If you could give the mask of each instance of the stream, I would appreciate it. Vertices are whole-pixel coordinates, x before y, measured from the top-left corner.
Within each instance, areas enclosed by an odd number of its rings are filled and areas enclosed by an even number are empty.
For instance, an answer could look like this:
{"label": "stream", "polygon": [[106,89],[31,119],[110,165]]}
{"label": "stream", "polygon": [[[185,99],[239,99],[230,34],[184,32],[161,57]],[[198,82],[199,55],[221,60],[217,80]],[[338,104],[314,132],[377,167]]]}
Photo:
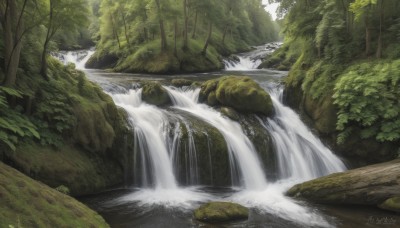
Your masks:
{"label": "stream", "polygon": [[[317,205],[295,200],[284,195],[285,191],[295,184],[347,169],[341,159],[322,143],[301,120],[298,114],[282,103],[283,86],[281,82],[288,72],[255,69],[261,62],[260,58],[272,52],[271,44],[256,47],[252,52],[240,54],[232,60],[225,60],[226,70],[211,73],[176,75],[157,75],[114,73],[98,70],[90,70],[83,68],[93,51],[68,52],[59,54],[64,63],[73,62],[78,69],[84,70],[89,79],[99,84],[113,99],[116,104],[127,112],[134,132],[136,148],[132,153],[132,178],[125,186],[79,199],[101,214],[112,227],[214,227],[194,220],[192,214],[194,209],[205,202],[214,201],[236,202],[250,208],[250,215],[247,221],[222,224],[217,227],[352,227],[356,226],[371,227],[376,226],[368,219],[384,217],[385,213],[373,208],[361,207],[350,208]],[[252,78],[271,95],[275,111],[274,117],[252,116],[257,126],[246,131],[242,121],[231,120],[212,107],[198,102],[200,89],[192,87],[175,88],[169,82],[176,78],[183,78],[195,81],[203,81],[223,75],[246,75]],[[228,151],[226,164],[229,164],[229,186],[221,186],[216,181],[221,173],[217,172],[216,161],[212,154],[213,139],[207,131],[201,132],[208,142],[208,151],[200,151],[197,140],[197,132],[192,126],[200,122],[219,132],[226,144]],[[173,104],[168,107],[156,107],[142,101],[140,84],[142,80],[160,81],[168,92]],[[252,139],[252,130],[257,128],[269,135],[269,143],[273,149],[275,168],[269,168],[261,157],[266,156],[267,152],[256,148]],[[185,141],[181,141],[185,134]]]}

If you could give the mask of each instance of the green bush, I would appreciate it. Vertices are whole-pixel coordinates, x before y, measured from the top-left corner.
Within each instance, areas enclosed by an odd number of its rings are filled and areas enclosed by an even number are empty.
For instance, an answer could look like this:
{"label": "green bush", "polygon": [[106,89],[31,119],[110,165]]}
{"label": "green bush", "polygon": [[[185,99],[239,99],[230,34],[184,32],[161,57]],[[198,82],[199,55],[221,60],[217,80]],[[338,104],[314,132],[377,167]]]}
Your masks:
{"label": "green bush", "polygon": [[383,61],[373,64],[369,62],[354,65],[344,72],[336,84],[334,98],[334,103],[339,107],[337,129],[341,132],[338,137],[338,142],[343,143],[349,135],[359,129],[361,138],[370,138],[374,137],[378,141],[382,142],[389,141],[395,141],[400,139],[400,60],[393,61]]}

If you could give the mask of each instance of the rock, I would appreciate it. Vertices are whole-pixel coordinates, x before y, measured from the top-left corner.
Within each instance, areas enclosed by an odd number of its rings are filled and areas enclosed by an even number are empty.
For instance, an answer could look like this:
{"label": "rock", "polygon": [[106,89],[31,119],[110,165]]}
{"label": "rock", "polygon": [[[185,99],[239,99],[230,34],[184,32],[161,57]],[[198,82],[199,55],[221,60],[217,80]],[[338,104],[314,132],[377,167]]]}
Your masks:
{"label": "rock", "polygon": [[213,92],[215,92],[216,98],[219,104],[226,106],[231,107],[239,111],[249,113],[260,113],[266,115],[271,115],[273,111],[273,107],[271,99],[268,93],[263,89],[254,81],[248,77],[226,76],[224,77],[207,81],[202,85],[199,99],[201,103],[205,101],[210,105],[217,105],[213,102],[210,104],[209,101],[210,96],[214,96]]}
{"label": "rock", "polygon": [[[384,163],[369,166],[340,173],[333,174],[296,185],[290,189],[287,193],[290,196],[302,198],[319,203],[342,204],[375,205],[379,205],[388,199],[399,195],[400,183],[400,158],[392,161]],[[382,205],[387,205],[394,201],[390,201]]]}
{"label": "rock", "polygon": [[194,83],[193,82],[192,80],[184,79],[173,79],[171,82],[173,86],[178,87],[190,86]]}
{"label": "rock", "polygon": [[167,91],[163,88],[161,84],[157,82],[147,82],[143,85],[142,92],[142,99],[147,103],[158,106],[166,105],[171,103],[171,101]]}
{"label": "rock", "polygon": [[238,121],[239,119],[239,115],[234,109],[227,107],[222,107],[220,110],[221,113],[226,116],[235,121]]}
{"label": "rock", "polygon": [[396,196],[398,197],[393,197],[386,200],[382,203],[377,206],[380,208],[386,210],[388,210],[400,213],[400,196]]}
{"label": "rock", "polygon": [[73,198],[32,179],[26,176],[14,169],[0,162],[0,227],[110,227],[101,216]]}
{"label": "rock", "polygon": [[211,202],[201,206],[195,210],[194,215],[196,219],[203,222],[212,223],[226,222],[231,221],[240,220],[244,220],[248,219],[249,213],[249,209],[241,205],[235,203],[225,202]]}
{"label": "rock", "polygon": [[93,55],[92,55],[85,65],[86,68],[91,69],[106,69],[115,67],[119,59],[115,54],[105,53],[99,53],[97,52]]}
{"label": "rock", "polygon": [[[221,187],[228,187],[232,186],[231,170],[227,145],[223,136],[217,129],[205,121],[190,114],[184,111],[176,110],[172,110],[184,118],[184,120],[177,121],[173,119],[170,119],[170,126],[171,124],[169,135],[172,138],[177,135],[175,130],[176,124],[179,124],[179,147],[175,154],[175,158],[177,162],[175,166],[177,181],[183,185],[192,185],[194,184]],[[190,148],[192,148],[192,156],[188,156]],[[197,165],[198,169],[193,169],[193,164]]]}

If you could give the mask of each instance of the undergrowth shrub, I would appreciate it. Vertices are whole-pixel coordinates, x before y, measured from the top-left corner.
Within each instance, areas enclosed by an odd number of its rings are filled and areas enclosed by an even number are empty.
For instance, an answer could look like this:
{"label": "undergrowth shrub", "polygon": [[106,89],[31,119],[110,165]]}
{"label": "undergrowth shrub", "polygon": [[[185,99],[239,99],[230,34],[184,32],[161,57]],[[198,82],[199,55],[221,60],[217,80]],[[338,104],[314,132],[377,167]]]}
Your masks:
{"label": "undergrowth shrub", "polygon": [[394,61],[382,61],[375,64],[367,63],[356,64],[348,69],[340,78],[335,86],[334,103],[338,106],[339,110],[338,115],[337,130],[341,131],[338,137],[338,143],[343,143],[349,135],[353,134],[356,130],[360,132],[360,137],[364,139],[373,138],[380,142],[400,140],[400,60]]}

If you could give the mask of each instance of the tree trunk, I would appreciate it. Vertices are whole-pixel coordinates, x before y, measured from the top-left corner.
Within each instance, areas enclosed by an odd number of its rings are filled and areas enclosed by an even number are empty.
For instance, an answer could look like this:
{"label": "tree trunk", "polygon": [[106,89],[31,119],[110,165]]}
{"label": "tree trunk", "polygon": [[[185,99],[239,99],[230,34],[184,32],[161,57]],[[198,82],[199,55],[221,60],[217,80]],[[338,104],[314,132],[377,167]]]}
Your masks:
{"label": "tree trunk", "polygon": [[48,44],[48,40],[46,39],[43,49],[41,59],[41,68],[40,72],[42,76],[43,76],[45,80],[49,80],[47,73],[48,66],[47,61],[47,54]]}
{"label": "tree trunk", "polygon": [[114,37],[115,37],[118,43],[119,49],[121,49],[120,39],[119,38],[118,31],[115,24],[114,18],[110,13],[112,28]]}
{"label": "tree trunk", "polygon": [[212,23],[210,20],[209,25],[209,31],[208,36],[207,38],[204,46],[202,52],[203,55],[206,55],[206,53],[209,43],[211,39],[212,31]]}
{"label": "tree trunk", "polygon": [[184,36],[183,49],[186,50],[188,49],[188,19],[189,21],[188,16],[187,10],[188,6],[187,0],[183,0],[184,12]]}
{"label": "tree trunk", "polygon": [[161,11],[160,0],[156,0],[155,2],[156,2],[158,13],[159,19],[159,23],[161,39],[161,50],[163,51],[167,50],[167,40],[164,26],[164,22],[162,18],[161,17]]}
{"label": "tree trunk", "polygon": [[145,26],[143,29],[144,37],[144,41],[147,42],[148,40],[147,30]]}
{"label": "tree trunk", "polygon": [[4,70],[5,76],[3,84],[9,87],[15,85],[20,58],[20,54],[22,47],[23,25],[22,16],[23,16],[27,0],[25,0],[22,9],[20,13],[17,13],[17,8],[16,1],[12,0],[7,0],[6,7],[4,10],[4,13],[2,13],[1,23],[3,28],[4,50]]}
{"label": "tree trunk", "polygon": [[380,0],[380,16],[379,20],[380,24],[379,29],[379,33],[378,44],[376,54],[376,58],[381,58],[382,56],[382,37],[383,23],[384,15],[383,6],[383,2],[384,1]]}
{"label": "tree trunk", "polygon": [[198,12],[196,9],[195,17],[194,26],[192,36],[192,37],[194,40],[196,36],[197,22],[198,16]]}
{"label": "tree trunk", "polygon": [[177,38],[178,34],[176,33],[178,33],[177,29],[178,31],[178,24],[177,20],[175,20],[174,27],[174,54],[177,58]]}
{"label": "tree trunk", "polygon": [[224,45],[226,36],[228,29],[228,25],[226,25],[223,32],[222,42]]}
{"label": "tree trunk", "polygon": [[366,44],[365,49],[365,54],[368,58],[370,52],[371,38],[370,30],[369,25],[369,20],[368,16],[366,16],[365,23],[365,40]]}
{"label": "tree trunk", "polygon": [[130,41],[127,30],[127,27],[125,15],[124,16],[123,12],[119,12],[122,14],[122,17],[124,25],[124,32],[128,47],[130,47]]}

